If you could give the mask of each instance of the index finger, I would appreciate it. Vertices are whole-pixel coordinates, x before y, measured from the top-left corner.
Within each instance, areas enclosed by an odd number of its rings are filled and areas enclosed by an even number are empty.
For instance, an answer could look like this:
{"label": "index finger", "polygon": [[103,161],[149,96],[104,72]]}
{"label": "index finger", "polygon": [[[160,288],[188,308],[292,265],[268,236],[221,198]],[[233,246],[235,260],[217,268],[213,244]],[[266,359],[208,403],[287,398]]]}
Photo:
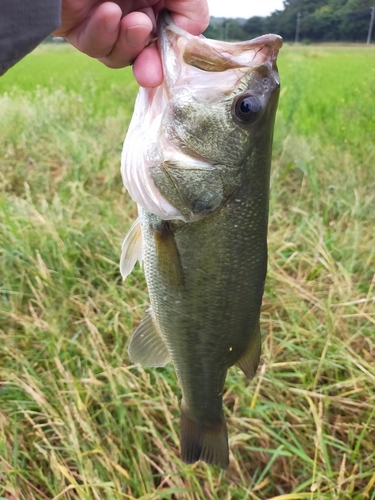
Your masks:
{"label": "index finger", "polygon": [[164,0],[164,5],[172,14],[173,19],[176,24],[183,29],[194,35],[200,35],[208,26],[210,18],[207,0]]}

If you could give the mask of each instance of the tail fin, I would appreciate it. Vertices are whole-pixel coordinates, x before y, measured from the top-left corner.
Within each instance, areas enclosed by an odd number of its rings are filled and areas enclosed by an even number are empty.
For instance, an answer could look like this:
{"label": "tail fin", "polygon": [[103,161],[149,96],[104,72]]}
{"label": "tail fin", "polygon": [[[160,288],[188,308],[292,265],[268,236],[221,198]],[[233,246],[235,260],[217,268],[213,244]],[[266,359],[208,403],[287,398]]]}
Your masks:
{"label": "tail fin", "polygon": [[181,410],[181,457],[182,461],[188,464],[192,464],[199,460],[201,460],[211,465],[218,465],[223,469],[227,469],[229,462],[229,454],[226,424],[223,413],[216,425],[201,425],[190,417],[189,413],[186,407],[182,403]]}

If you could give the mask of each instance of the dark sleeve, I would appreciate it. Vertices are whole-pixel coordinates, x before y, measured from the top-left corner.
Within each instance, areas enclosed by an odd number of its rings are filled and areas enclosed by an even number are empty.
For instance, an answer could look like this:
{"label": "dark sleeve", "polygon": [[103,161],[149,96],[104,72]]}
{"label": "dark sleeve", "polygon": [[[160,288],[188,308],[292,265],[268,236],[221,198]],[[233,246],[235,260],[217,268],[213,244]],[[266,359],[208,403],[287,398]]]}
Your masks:
{"label": "dark sleeve", "polygon": [[0,76],[23,57],[31,51],[60,25],[61,0],[0,0]]}

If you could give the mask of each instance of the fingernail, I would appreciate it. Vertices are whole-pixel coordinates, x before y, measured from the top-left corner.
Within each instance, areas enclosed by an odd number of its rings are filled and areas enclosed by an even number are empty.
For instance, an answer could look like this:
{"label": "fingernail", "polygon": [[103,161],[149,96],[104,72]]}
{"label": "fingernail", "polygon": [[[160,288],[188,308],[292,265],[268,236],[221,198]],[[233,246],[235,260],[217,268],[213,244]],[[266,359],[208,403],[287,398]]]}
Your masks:
{"label": "fingernail", "polygon": [[142,29],[140,31],[140,28],[146,28],[144,29],[150,30],[148,26],[141,25],[138,25],[130,27],[126,30],[126,40],[129,45],[136,46],[144,45],[148,40],[149,38],[149,32],[145,37],[144,30]]}

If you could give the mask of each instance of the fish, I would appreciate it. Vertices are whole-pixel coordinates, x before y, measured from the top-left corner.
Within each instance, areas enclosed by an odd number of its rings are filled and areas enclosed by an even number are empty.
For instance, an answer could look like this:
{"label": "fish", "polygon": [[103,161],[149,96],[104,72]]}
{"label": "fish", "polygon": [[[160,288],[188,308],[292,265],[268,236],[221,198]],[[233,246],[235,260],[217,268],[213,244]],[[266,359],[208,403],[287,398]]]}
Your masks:
{"label": "fish", "polygon": [[123,147],[121,169],[124,186],[138,206],[138,216],[123,243],[120,267],[124,280],[130,273],[137,261],[143,263],[151,307],[132,335],[128,350],[131,362],[150,367],[161,367],[173,362],[182,396],[180,426],[181,460],[189,465],[199,460],[226,469],[229,464],[229,446],[222,401],[226,376],[229,368],[236,364],[250,380],[256,374],[261,352],[260,314],[267,266],[267,241],[270,170],[274,123],[280,86],[276,60],[283,38],[274,34],[267,34],[249,41],[235,43],[212,40],[189,34],[174,23],[169,12],[163,9],[157,19],[157,43],[163,66],[164,80],[160,87],[139,89],[133,115]]}

